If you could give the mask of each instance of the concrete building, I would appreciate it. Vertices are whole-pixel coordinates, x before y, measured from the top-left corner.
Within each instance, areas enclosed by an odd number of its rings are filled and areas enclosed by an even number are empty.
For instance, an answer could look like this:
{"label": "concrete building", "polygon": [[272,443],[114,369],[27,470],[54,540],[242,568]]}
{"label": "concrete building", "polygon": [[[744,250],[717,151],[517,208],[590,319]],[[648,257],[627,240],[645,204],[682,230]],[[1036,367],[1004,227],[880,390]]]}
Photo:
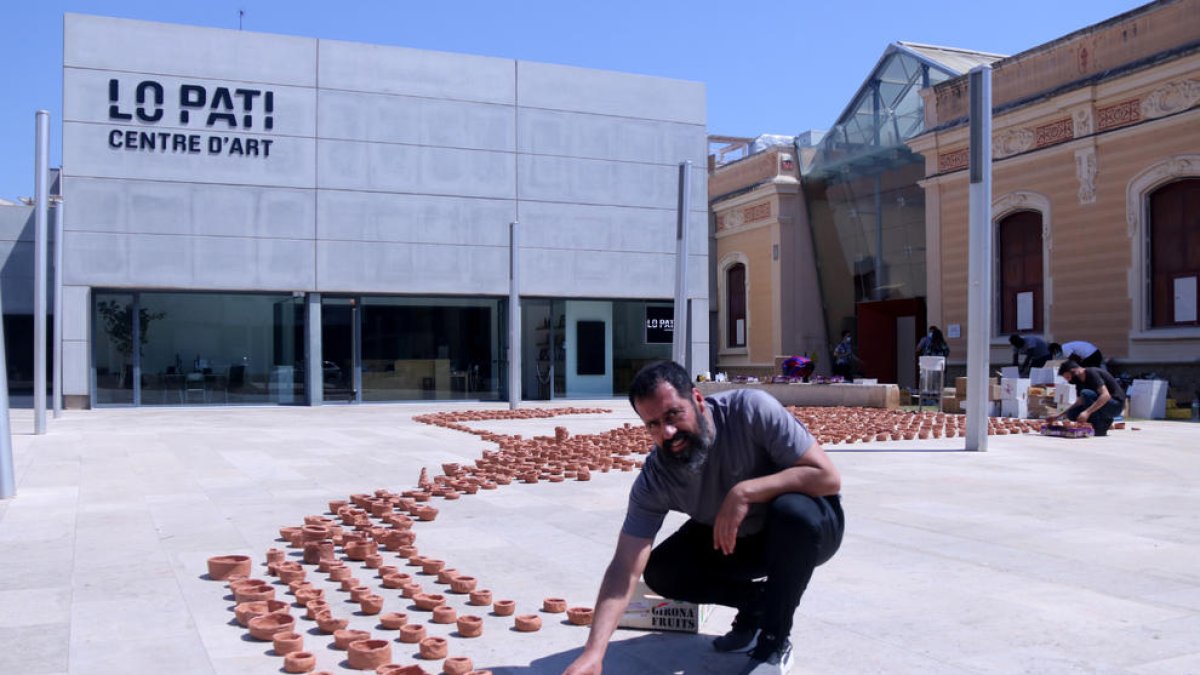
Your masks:
{"label": "concrete building", "polygon": [[[1200,386],[1200,325],[1197,321],[1197,284],[1200,277],[1200,0],[1159,1],[993,63],[993,272],[992,361],[1010,361],[1009,333],[1034,334],[1051,341],[1088,340],[1117,361],[1116,370],[1136,374],[1150,370],[1167,377],[1186,402]],[[927,245],[927,304],[930,321],[950,327],[951,362],[963,363],[966,354],[965,333],[953,334],[967,319],[967,81],[959,76],[925,90],[925,132],[908,143],[924,156],[925,230]]]}
{"label": "concrete building", "polygon": [[[705,128],[705,89],[700,83],[487,57],[68,14],[65,19],[62,193],[65,201],[64,390],[71,405],[156,405],[408,400],[431,398],[507,399],[508,349],[516,347],[523,356],[521,399],[619,395],[641,363],[670,355],[675,249],[680,163],[690,161],[691,369],[708,371]],[[520,222],[521,344],[509,345],[510,222]]]}

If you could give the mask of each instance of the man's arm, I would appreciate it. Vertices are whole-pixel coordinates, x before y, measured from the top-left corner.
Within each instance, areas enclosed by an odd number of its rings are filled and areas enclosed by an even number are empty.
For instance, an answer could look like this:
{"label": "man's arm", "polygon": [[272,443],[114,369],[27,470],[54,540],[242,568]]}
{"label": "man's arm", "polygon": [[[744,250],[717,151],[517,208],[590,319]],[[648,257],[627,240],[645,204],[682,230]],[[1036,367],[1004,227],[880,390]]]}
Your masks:
{"label": "man's arm", "polygon": [[1087,422],[1091,414],[1100,409],[1113,398],[1106,385],[1101,384],[1097,392],[1098,396],[1095,402],[1077,416],[1077,421],[1082,422]]}
{"label": "man's arm", "polygon": [[583,651],[567,669],[563,675],[598,675],[602,672],[603,658],[610,639],[627,607],[634,589],[647,563],[652,547],[652,540],[621,533],[612,559],[604,575],[597,598],[592,624]]}
{"label": "man's arm", "polygon": [[820,497],[837,494],[840,490],[840,474],[819,443],[814,441],[794,465],[775,473],[740,482],[733,487],[725,497],[714,523],[714,548],[718,548],[728,555],[735,549],[738,529],[751,504],[769,502],[781,494],[795,492]]}

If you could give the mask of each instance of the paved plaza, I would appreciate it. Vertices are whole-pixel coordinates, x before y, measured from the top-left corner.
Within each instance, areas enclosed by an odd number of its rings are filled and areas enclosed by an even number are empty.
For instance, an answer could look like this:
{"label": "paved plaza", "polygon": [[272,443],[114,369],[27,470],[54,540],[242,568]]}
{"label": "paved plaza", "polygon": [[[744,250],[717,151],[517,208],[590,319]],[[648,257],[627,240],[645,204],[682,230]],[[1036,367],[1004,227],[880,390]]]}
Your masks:
{"label": "paved plaza", "polygon": [[[963,453],[961,439],[881,442],[828,447],[842,474],[848,532],[840,553],[817,572],[796,616],[797,668],[802,673],[1200,673],[1200,425],[1180,422],[1136,422],[1138,428],[1087,440],[1015,436],[992,437],[988,453]],[[283,546],[278,529],[326,512],[328,501],[381,488],[397,491],[414,487],[422,467],[439,474],[442,462],[470,463],[492,446],[477,436],[418,423],[412,417],[437,411],[507,408],[499,404],[449,404],[68,411],[42,436],[33,436],[31,411],[12,411],[18,497],[0,503],[0,674],[182,673],[263,674],[280,672],[283,661],[234,622],[225,584],[205,579],[207,557],[229,553],[251,554],[261,577],[266,549]],[[591,481],[510,485],[443,503],[436,522],[416,524],[421,554],[437,556],[530,613],[549,595],[590,607],[617,534],[633,473],[595,473]],[[539,633],[517,633],[508,619],[483,613],[484,635],[473,639],[451,637],[450,651],[498,674],[557,674],[578,652],[587,631],[546,613]],[[607,674],[734,673],[746,657],[713,653],[707,642],[728,627],[732,611],[718,607],[697,635],[619,631],[606,661]],[[637,420],[623,399],[561,404],[611,408],[612,413],[472,423],[477,428],[533,437],[565,425],[574,435],[599,433]],[[309,621],[299,622],[320,669],[347,674],[345,652],[331,650]],[[394,662],[413,663],[413,651],[351,607],[340,611],[355,627],[393,638]],[[383,611],[406,611],[409,601],[390,591]],[[430,634],[449,635],[453,627],[430,626]],[[365,569],[359,578],[378,585]]]}

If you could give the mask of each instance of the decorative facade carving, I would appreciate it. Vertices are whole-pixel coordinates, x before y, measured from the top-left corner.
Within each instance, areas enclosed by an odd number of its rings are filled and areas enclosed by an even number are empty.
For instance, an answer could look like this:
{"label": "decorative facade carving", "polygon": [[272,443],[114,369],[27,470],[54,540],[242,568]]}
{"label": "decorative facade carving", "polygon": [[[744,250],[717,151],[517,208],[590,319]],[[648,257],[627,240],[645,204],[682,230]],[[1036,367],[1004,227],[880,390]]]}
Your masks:
{"label": "decorative facade carving", "polygon": [[1049,223],[1050,199],[1044,195],[1030,191],[1016,191],[1004,195],[993,202],[992,211],[993,221],[997,221],[1009,214],[1016,211],[1027,210],[1037,211],[1043,213],[1043,224]]}
{"label": "decorative facade carving", "polygon": [[962,148],[960,149],[938,154],[938,172],[942,173],[959,170],[967,168],[969,160],[969,152],[968,148]]}
{"label": "decorative facade carving", "polygon": [[1006,130],[994,136],[992,151],[994,159],[1007,157],[1027,151],[1033,147],[1036,137],[1035,133],[1029,128],[1018,128]]}
{"label": "decorative facade carving", "polygon": [[750,223],[770,218],[771,212],[771,206],[770,202],[763,202],[755,205],[749,206],[742,210],[742,219],[744,223]]}
{"label": "decorative facade carving", "polygon": [[1080,149],[1075,151],[1076,170],[1077,178],[1079,183],[1078,194],[1079,203],[1082,205],[1094,203],[1096,199],[1095,179],[1097,172],[1097,163],[1094,146]]}
{"label": "decorative facade carving", "polygon": [[1072,139],[1074,130],[1071,118],[1064,118],[1051,123],[1037,127],[1036,132],[1036,146],[1039,147],[1060,143]]}
{"label": "decorative facade carving", "polygon": [[1150,167],[1140,173],[1131,180],[1127,189],[1127,216],[1128,234],[1130,238],[1135,236],[1141,223],[1145,197],[1148,193],[1161,184],[1178,178],[1200,176],[1200,155],[1182,155],[1169,158]]}
{"label": "decorative facade carving", "polygon": [[1200,102],[1200,81],[1192,80],[1181,80],[1168,83],[1158,88],[1140,102],[1140,112],[1143,118],[1155,118],[1187,110]]}
{"label": "decorative facade carving", "polygon": [[1093,120],[1091,106],[1075,110],[1072,115],[1072,119],[1074,127],[1074,137],[1081,138],[1093,134]]}
{"label": "decorative facade carving", "polygon": [[1141,120],[1140,105],[1140,99],[1132,99],[1105,107],[1097,110],[1097,127],[1099,131],[1103,131],[1137,122]]}

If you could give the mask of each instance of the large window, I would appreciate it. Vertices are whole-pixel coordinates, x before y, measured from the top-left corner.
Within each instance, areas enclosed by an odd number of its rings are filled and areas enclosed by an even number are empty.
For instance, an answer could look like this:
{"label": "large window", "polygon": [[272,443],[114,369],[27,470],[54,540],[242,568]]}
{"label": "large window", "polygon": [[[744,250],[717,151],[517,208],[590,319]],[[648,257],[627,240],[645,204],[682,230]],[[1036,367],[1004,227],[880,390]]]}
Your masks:
{"label": "large window", "polygon": [[237,294],[130,292],[101,292],[95,292],[93,309],[95,404],[190,405],[253,403],[304,403],[303,301],[288,294]]}
{"label": "large window", "polygon": [[1018,211],[1003,218],[997,225],[997,245],[1000,333],[1042,332],[1043,328],[1043,256],[1042,215],[1035,211]]}
{"label": "large window", "polygon": [[1200,179],[1193,178],[1172,182],[1156,190],[1149,198],[1149,243],[1150,327],[1197,326],[1197,293],[1200,282]]}
{"label": "large window", "polygon": [[737,262],[726,269],[726,343],[729,348],[742,348],[746,346],[747,321],[746,275],[746,265]]}

